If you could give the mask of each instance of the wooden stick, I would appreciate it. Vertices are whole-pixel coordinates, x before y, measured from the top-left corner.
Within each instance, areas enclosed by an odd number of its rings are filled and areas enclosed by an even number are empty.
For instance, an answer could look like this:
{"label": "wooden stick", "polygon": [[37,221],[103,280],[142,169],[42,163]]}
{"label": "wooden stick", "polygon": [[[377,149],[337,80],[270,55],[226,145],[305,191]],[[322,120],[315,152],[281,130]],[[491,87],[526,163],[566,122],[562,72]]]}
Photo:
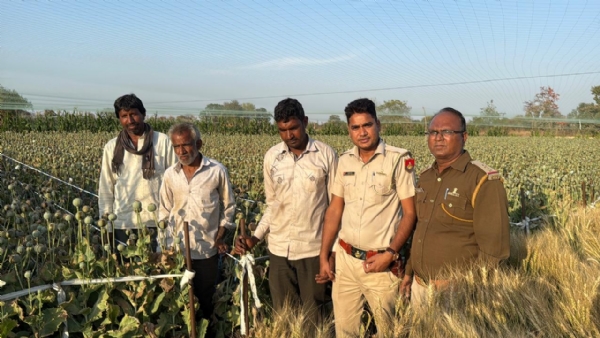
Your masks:
{"label": "wooden stick", "polygon": [[[243,337],[249,337],[249,316],[248,312],[249,308],[248,290],[249,288],[248,273],[246,272],[243,277],[241,290],[242,294],[243,303],[242,305],[246,307],[244,313],[244,318],[243,318],[247,332]],[[245,219],[243,216],[240,220],[240,232],[241,236],[246,236],[246,228]]]}
{"label": "wooden stick", "polygon": [[[197,338],[196,329],[195,310],[194,303],[194,299],[193,280],[188,281],[189,295],[190,318],[191,330],[191,337]],[[193,271],[191,257],[189,235],[189,225],[187,221],[184,221],[184,237],[186,253],[185,257],[186,261],[187,270]]]}

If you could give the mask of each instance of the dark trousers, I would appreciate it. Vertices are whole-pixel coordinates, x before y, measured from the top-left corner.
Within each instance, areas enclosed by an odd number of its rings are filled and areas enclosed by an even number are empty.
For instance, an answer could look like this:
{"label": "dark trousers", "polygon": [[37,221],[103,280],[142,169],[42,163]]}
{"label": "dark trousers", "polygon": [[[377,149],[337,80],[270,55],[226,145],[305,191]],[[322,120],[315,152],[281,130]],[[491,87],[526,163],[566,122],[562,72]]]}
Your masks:
{"label": "dark trousers", "polygon": [[201,318],[204,318],[210,321],[213,314],[214,308],[213,297],[215,293],[215,284],[217,280],[219,271],[218,270],[218,265],[219,255],[215,255],[206,259],[192,260],[192,267],[195,271],[195,275],[193,279],[193,285],[194,293],[199,302],[201,313]]}
{"label": "dark trousers", "polygon": [[[152,252],[156,252],[157,250],[158,245],[157,234],[157,229],[155,228],[147,228],[147,230],[150,234],[151,242],[151,248]],[[115,229],[114,233],[115,235],[115,239],[124,243],[127,244],[129,237],[126,232],[126,230],[120,229]],[[130,233],[131,233],[135,234],[139,239],[139,230],[137,229],[129,229]],[[113,249],[116,250],[116,248]]]}
{"label": "dark trousers", "polygon": [[326,301],[326,284],[316,284],[315,277],[320,271],[320,267],[319,256],[297,260],[290,260],[284,257],[277,256],[270,253],[269,278],[269,284],[274,310],[279,311],[283,308],[286,301],[303,307],[307,313],[310,320],[316,325],[320,325],[321,321],[324,316],[323,307]]}

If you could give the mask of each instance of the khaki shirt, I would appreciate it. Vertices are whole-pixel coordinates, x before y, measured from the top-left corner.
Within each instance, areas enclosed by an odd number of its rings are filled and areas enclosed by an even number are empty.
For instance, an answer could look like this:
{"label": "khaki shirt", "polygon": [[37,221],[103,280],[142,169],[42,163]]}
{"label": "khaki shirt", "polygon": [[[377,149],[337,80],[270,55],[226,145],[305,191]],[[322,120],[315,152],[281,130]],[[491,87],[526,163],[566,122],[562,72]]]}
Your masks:
{"label": "khaki shirt", "polygon": [[260,240],[270,231],[268,245],[269,251],[276,256],[285,257],[291,260],[296,260],[318,256],[320,252],[323,219],[330,200],[332,187],[337,166],[337,156],[333,148],[322,142],[309,138],[306,149],[297,159],[284,142],[272,147],[265,155],[263,166],[264,182],[267,207],[254,234]]}
{"label": "khaki shirt", "polygon": [[[148,227],[156,227],[153,213],[149,213],[146,209],[149,204],[159,205],[159,191],[164,173],[167,168],[176,162],[176,157],[169,137],[165,134],[154,131],[153,138],[155,173],[150,180],[143,179],[142,164],[142,155],[132,154],[125,150],[120,175],[114,173],[110,170],[117,138],[112,139],[104,146],[99,182],[98,195],[100,216],[106,213],[114,213],[118,216],[114,223],[116,229],[136,229],[138,224],[137,216],[133,209],[133,202],[141,201],[143,210],[140,214],[141,221]],[[145,135],[138,140],[138,150],[142,149]]]}
{"label": "khaki shirt", "polygon": [[338,234],[339,238],[352,245],[364,250],[378,250],[385,249],[390,243],[396,232],[402,213],[400,200],[413,197],[415,190],[415,181],[414,168],[409,170],[406,166],[406,160],[412,157],[407,150],[387,145],[381,139],[374,155],[367,163],[363,163],[360,157],[356,146],[342,154],[340,158],[334,186],[332,193],[343,198],[345,203],[340,230]]}
{"label": "khaki shirt", "polygon": [[[483,169],[472,163],[469,153],[465,151],[459,158],[439,175],[436,164],[420,173],[415,201],[418,220],[412,242],[411,254],[407,267],[407,275],[416,274],[422,278],[445,279],[440,274],[446,265],[467,265],[480,258],[495,264],[509,256],[509,231],[508,206],[506,193],[498,174],[493,174],[483,182],[476,196],[475,205],[472,205],[472,196],[479,182],[486,174],[496,172],[489,168]],[[442,209],[442,204],[447,212]]]}
{"label": "khaki shirt", "polygon": [[[192,259],[203,259],[208,258],[216,254],[215,240],[219,227],[225,227],[229,229],[234,229],[235,199],[231,184],[225,166],[213,159],[203,156],[200,167],[196,170],[193,177],[189,182],[179,162],[166,170],[160,192],[161,200],[159,211],[159,219],[168,219],[168,224],[166,232],[166,247],[172,247],[174,237],[180,237],[184,244],[183,222],[188,221],[190,233],[190,247]],[[160,229],[159,238],[163,239]]]}

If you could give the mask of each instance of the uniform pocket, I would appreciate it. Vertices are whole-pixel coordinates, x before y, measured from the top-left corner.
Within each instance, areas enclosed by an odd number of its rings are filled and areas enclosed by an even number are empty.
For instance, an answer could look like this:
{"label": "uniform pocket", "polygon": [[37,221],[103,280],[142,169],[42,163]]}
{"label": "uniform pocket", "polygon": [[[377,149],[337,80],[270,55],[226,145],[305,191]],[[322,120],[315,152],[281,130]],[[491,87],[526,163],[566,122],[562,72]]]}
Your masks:
{"label": "uniform pocket", "polygon": [[417,213],[417,216],[419,220],[423,219],[426,215],[427,203],[427,192],[422,190],[420,187],[416,192],[415,201],[415,205]]}
{"label": "uniform pocket", "polygon": [[355,174],[350,176],[345,176],[343,177],[344,187],[344,199],[345,203],[353,202],[357,199],[356,184],[356,178]]}
{"label": "uniform pocket", "polygon": [[473,221],[473,211],[466,197],[458,196],[454,196],[448,195],[443,203],[443,207],[445,212],[447,216],[452,218],[454,224],[464,225]]}
{"label": "uniform pocket", "polygon": [[370,192],[367,198],[372,201],[377,203],[381,202],[394,192],[392,184],[392,180],[390,176],[384,173],[374,172],[371,177],[372,177],[370,184]]}

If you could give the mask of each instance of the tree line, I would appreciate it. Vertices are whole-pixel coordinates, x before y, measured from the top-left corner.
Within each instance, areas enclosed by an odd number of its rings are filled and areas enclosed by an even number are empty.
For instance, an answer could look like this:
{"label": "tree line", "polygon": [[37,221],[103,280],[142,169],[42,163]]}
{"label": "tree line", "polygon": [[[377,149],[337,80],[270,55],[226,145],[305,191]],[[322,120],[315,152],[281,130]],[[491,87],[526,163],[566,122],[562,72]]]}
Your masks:
{"label": "tree line", "polygon": [[[600,133],[600,86],[591,87],[593,102],[587,103],[582,102],[565,117],[559,110],[557,102],[561,96],[550,86],[542,87],[532,100],[524,102],[524,114],[511,118],[505,117],[505,113],[499,111],[493,100],[487,101],[485,107],[480,108],[479,116],[473,118],[468,125],[470,135],[508,136],[514,129],[530,129],[532,135],[552,135],[582,133],[589,135],[596,135]],[[14,90],[10,90],[0,85],[0,130],[27,131],[61,131],[70,132],[85,130],[96,132],[103,131],[118,131],[120,127],[111,109],[104,109],[98,112],[62,111],[46,110],[41,114],[31,115],[32,104]],[[272,114],[264,108],[258,108],[252,103],[233,100],[220,103],[209,103],[196,116],[192,115],[173,117],[148,116],[147,120],[156,130],[165,131],[174,123],[182,120],[196,123],[204,133],[238,134],[274,134],[278,131],[272,120]],[[416,120],[411,118],[412,107],[406,101],[394,99],[385,101],[377,106],[378,115],[383,127],[382,135],[424,135],[429,116]],[[346,123],[337,115],[331,115],[328,121],[322,124],[310,123],[307,130],[312,134],[343,135],[347,133]]]}

